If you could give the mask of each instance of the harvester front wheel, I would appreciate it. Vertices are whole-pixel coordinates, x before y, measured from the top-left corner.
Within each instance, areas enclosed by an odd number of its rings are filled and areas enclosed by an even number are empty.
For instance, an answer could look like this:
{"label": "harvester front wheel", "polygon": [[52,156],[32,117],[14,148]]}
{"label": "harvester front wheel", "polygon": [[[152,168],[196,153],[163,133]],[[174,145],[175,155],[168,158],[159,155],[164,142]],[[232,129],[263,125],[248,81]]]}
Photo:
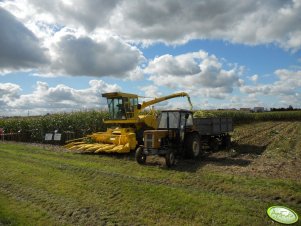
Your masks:
{"label": "harvester front wheel", "polygon": [[135,156],[136,161],[140,164],[145,164],[146,160],[146,156],[143,152],[143,148],[142,147],[138,147],[136,151]]}

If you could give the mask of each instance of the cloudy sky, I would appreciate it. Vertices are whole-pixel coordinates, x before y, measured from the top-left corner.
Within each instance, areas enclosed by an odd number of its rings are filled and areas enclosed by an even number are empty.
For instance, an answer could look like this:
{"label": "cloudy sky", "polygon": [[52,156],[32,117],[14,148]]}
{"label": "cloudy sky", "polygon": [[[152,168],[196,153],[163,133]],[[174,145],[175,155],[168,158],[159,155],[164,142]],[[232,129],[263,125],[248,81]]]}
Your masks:
{"label": "cloudy sky", "polygon": [[[0,0],[0,116],[15,115],[31,115],[105,107],[105,102],[101,97],[101,93],[116,91],[136,93],[146,97],[155,97],[181,91],[188,92],[191,96],[195,109],[235,108],[260,106],[267,107],[301,107],[301,0],[209,0],[151,0],[96,0],[92,1],[76,0]],[[188,107],[185,97],[175,100],[166,102],[157,107],[176,108]]]}

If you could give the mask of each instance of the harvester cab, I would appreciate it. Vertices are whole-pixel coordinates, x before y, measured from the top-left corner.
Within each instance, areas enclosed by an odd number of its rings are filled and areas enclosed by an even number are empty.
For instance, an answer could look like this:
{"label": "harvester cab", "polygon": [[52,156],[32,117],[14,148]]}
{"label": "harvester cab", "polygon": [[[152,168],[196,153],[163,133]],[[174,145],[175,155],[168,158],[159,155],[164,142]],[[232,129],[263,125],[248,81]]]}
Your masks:
{"label": "harvester cab", "polygon": [[[102,97],[105,97],[107,100],[108,107],[110,120],[119,120],[134,119],[137,114],[138,98],[138,96],[134,94],[123,93],[117,92],[113,92],[115,93],[106,93],[102,94]],[[111,121],[107,121],[107,123],[111,123]]]}
{"label": "harvester cab", "polygon": [[152,109],[147,112],[142,112],[146,108],[157,103],[173,98],[186,96],[192,109],[192,105],[188,94],[183,92],[157,98],[155,98],[149,101],[145,101],[140,104],[138,102],[138,95],[135,94],[116,92],[106,93],[101,95],[107,99],[109,114],[109,119],[103,122],[112,126],[105,132],[100,132],[94,133],[85,137],[70,141],[68,143],[65,147],[71,150],[76,150],[82,152],[99,153],[103,152],[120,153],[126,153],[136,149],[137,146],[142,144],[143,140],[143,132],[148,129],[157,129],[158,127],[156,112]]}

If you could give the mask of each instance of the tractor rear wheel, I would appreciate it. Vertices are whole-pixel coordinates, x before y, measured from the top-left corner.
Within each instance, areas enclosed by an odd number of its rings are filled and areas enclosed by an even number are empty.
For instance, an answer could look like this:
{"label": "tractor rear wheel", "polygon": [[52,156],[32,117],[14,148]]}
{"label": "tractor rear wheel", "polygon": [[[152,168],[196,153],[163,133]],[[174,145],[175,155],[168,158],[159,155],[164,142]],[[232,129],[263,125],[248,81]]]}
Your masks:
{"label": "tractor rear wheel", "polygon": [[200,138],[198,134],[194,133],[190,134],[189,134],[185,143],[186,151],[186,155],[191,158],[198,158],[200,156],[201,150]]}
{"label": "tractor rear wheel", "polygon": [[165,156],[166,166],[169,167],[173,166],[175,163],[175,155],[173,151],[168,152]]}
{"label": "tractor rear wheel", "polygon": [[142,147],[138,147],[135,153],[135,157],[136,161],[140,164],[145,164],[146,160],[146,156],[143,152],[143,148]]}

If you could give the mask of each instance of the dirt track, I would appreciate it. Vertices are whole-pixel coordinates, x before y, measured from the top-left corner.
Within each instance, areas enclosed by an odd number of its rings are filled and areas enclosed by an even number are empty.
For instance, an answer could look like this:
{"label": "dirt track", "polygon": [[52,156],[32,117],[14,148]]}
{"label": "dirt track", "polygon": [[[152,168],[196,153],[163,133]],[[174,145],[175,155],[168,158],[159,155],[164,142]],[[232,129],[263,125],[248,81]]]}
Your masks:
{"label": "dirt track", "polygon": [[259,123],[237,127],[234,132],[233,137],[233,144],[230,150],[213,153],[204,158],[204,164],[211,169],[216,170],[228,171],[232,173],[252,175],[257,175],[275,178],[287,178],[300,180],[301,164],[301,122],[265,122],[263,123]]}

